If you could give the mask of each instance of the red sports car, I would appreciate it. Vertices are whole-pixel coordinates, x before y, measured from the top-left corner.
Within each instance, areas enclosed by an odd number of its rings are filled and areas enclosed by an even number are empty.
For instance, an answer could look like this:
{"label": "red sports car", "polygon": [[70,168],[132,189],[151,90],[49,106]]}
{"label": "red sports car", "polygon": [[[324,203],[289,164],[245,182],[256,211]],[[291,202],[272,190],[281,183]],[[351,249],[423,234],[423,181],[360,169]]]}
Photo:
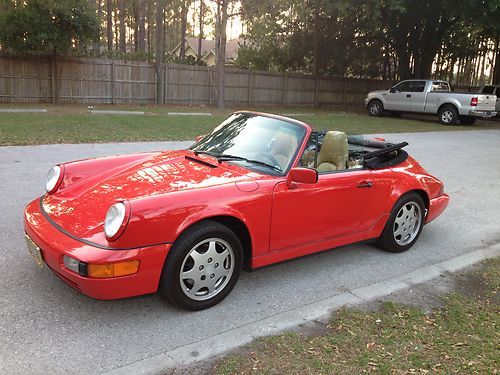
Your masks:
{"label": "red sports car", "polygon": [[449,198],[444,192],[443,183],[428,173],[402,149],[408,143],[392,144],[382,140],[366,140],[335,131],[317,132],[305,123],[279,116],[252,112],[237,112],[186,150],[151,152],[69,162],[51,168],[46,179],[46,194],[26,205],[24,226],[29,250],[40,266],[47,266],[66,283],[86,295],[98,299],[116,299],[160,291],[172,303],[187,309],[198,310],[210,307],[222,301],[234,287],[243,267],[250,269],[360,241],[374,240],[380,247],[391,252],[403,252],[415,244],[424,225],[439,216],[447,206]]}

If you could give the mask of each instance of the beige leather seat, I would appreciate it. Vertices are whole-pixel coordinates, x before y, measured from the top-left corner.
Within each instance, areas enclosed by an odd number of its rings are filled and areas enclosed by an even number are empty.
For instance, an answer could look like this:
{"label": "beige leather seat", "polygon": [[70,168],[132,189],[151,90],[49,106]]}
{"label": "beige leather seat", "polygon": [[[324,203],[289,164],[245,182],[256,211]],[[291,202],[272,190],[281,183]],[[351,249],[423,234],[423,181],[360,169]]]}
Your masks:
{"label": "beige leather seat", "polygon": [[347,168],[348,154],[348,146],[347,137],[345,133],[337,131],[328,131],[325,135],[318,157],[317,165],[318,163],[317,171],[320,172],[342,170]]}
{"label": "beige leather seat", "polygon": [[293,154],[297,147],[297,139],[290,134],[282,132],[278,132],[275,136],[271,151],[272,156],[276,159],[283,170],[287,167]]}

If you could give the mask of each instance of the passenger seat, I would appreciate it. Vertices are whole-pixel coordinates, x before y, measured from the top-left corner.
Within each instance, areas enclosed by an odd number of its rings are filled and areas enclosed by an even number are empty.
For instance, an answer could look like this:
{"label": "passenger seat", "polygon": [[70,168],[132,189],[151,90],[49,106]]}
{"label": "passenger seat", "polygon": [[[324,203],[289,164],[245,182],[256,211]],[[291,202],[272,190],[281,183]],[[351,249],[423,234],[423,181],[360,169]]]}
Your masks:
{"label": "passenger seat", "polygon": [[344,132],[334,131],[330,131],[325,134],[321,148],[318,157],[318,167],[316,168],[318,172],[322,172],[339,170],[343,170],[347,168],[348,154],[348,143],[346,134]]}

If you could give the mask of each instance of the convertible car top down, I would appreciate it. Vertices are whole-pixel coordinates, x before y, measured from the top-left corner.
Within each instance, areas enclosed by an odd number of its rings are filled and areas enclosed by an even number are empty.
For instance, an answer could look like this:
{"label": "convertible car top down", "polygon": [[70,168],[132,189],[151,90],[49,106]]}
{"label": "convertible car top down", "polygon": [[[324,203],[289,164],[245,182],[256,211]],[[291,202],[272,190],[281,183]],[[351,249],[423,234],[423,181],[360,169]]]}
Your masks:
{"label": "convertible car top down", "polygon": [[202,137],[187,150],[140,153],[64,163],[50,169],[46,182],[46,194],[26,205],[24,224],[28,248],[40,267],[47,266],[66,283],[87,296],[99,299],[117,299],[160,291],[169,301],[183,308],[197,310],[211,307],[224,299],[236,284],[242,268],[253,269],[281,261],[356,242],[371,240],[388,252],[403,252],[415,244],[424,226],[442,213],[449,202],[442,182],[425,171],[403,148],[408,143],[392,144],[381,139],[367,140],[336,131],[316,132],[307,124],[285,117],[253,112],[236,112],[209,134]]}

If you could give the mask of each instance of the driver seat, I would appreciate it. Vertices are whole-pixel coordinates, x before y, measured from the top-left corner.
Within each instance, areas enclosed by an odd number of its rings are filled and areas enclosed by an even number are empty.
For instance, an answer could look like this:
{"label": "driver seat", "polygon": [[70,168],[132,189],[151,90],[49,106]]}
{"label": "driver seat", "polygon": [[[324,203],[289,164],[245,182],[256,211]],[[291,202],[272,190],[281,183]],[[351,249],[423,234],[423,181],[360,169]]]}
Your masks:
{"label": "driver seat", "polygon": [[347,168],[348,154],[348,143],[346,134],[344,132],[334,131],[330,131],[325,134],[323,141],[322,146],[318,155],[317,166],[317,171],[322,172],[339,170],[343,170]]}
{"label": "driver seat", "polygon": [[282,132],[278,132],[276,135],[272,146],[271,155],[275,158],[282,170],[286,168],[291,158],[293,153],[297,147],[297,139],[291,135],[287,133]]}

